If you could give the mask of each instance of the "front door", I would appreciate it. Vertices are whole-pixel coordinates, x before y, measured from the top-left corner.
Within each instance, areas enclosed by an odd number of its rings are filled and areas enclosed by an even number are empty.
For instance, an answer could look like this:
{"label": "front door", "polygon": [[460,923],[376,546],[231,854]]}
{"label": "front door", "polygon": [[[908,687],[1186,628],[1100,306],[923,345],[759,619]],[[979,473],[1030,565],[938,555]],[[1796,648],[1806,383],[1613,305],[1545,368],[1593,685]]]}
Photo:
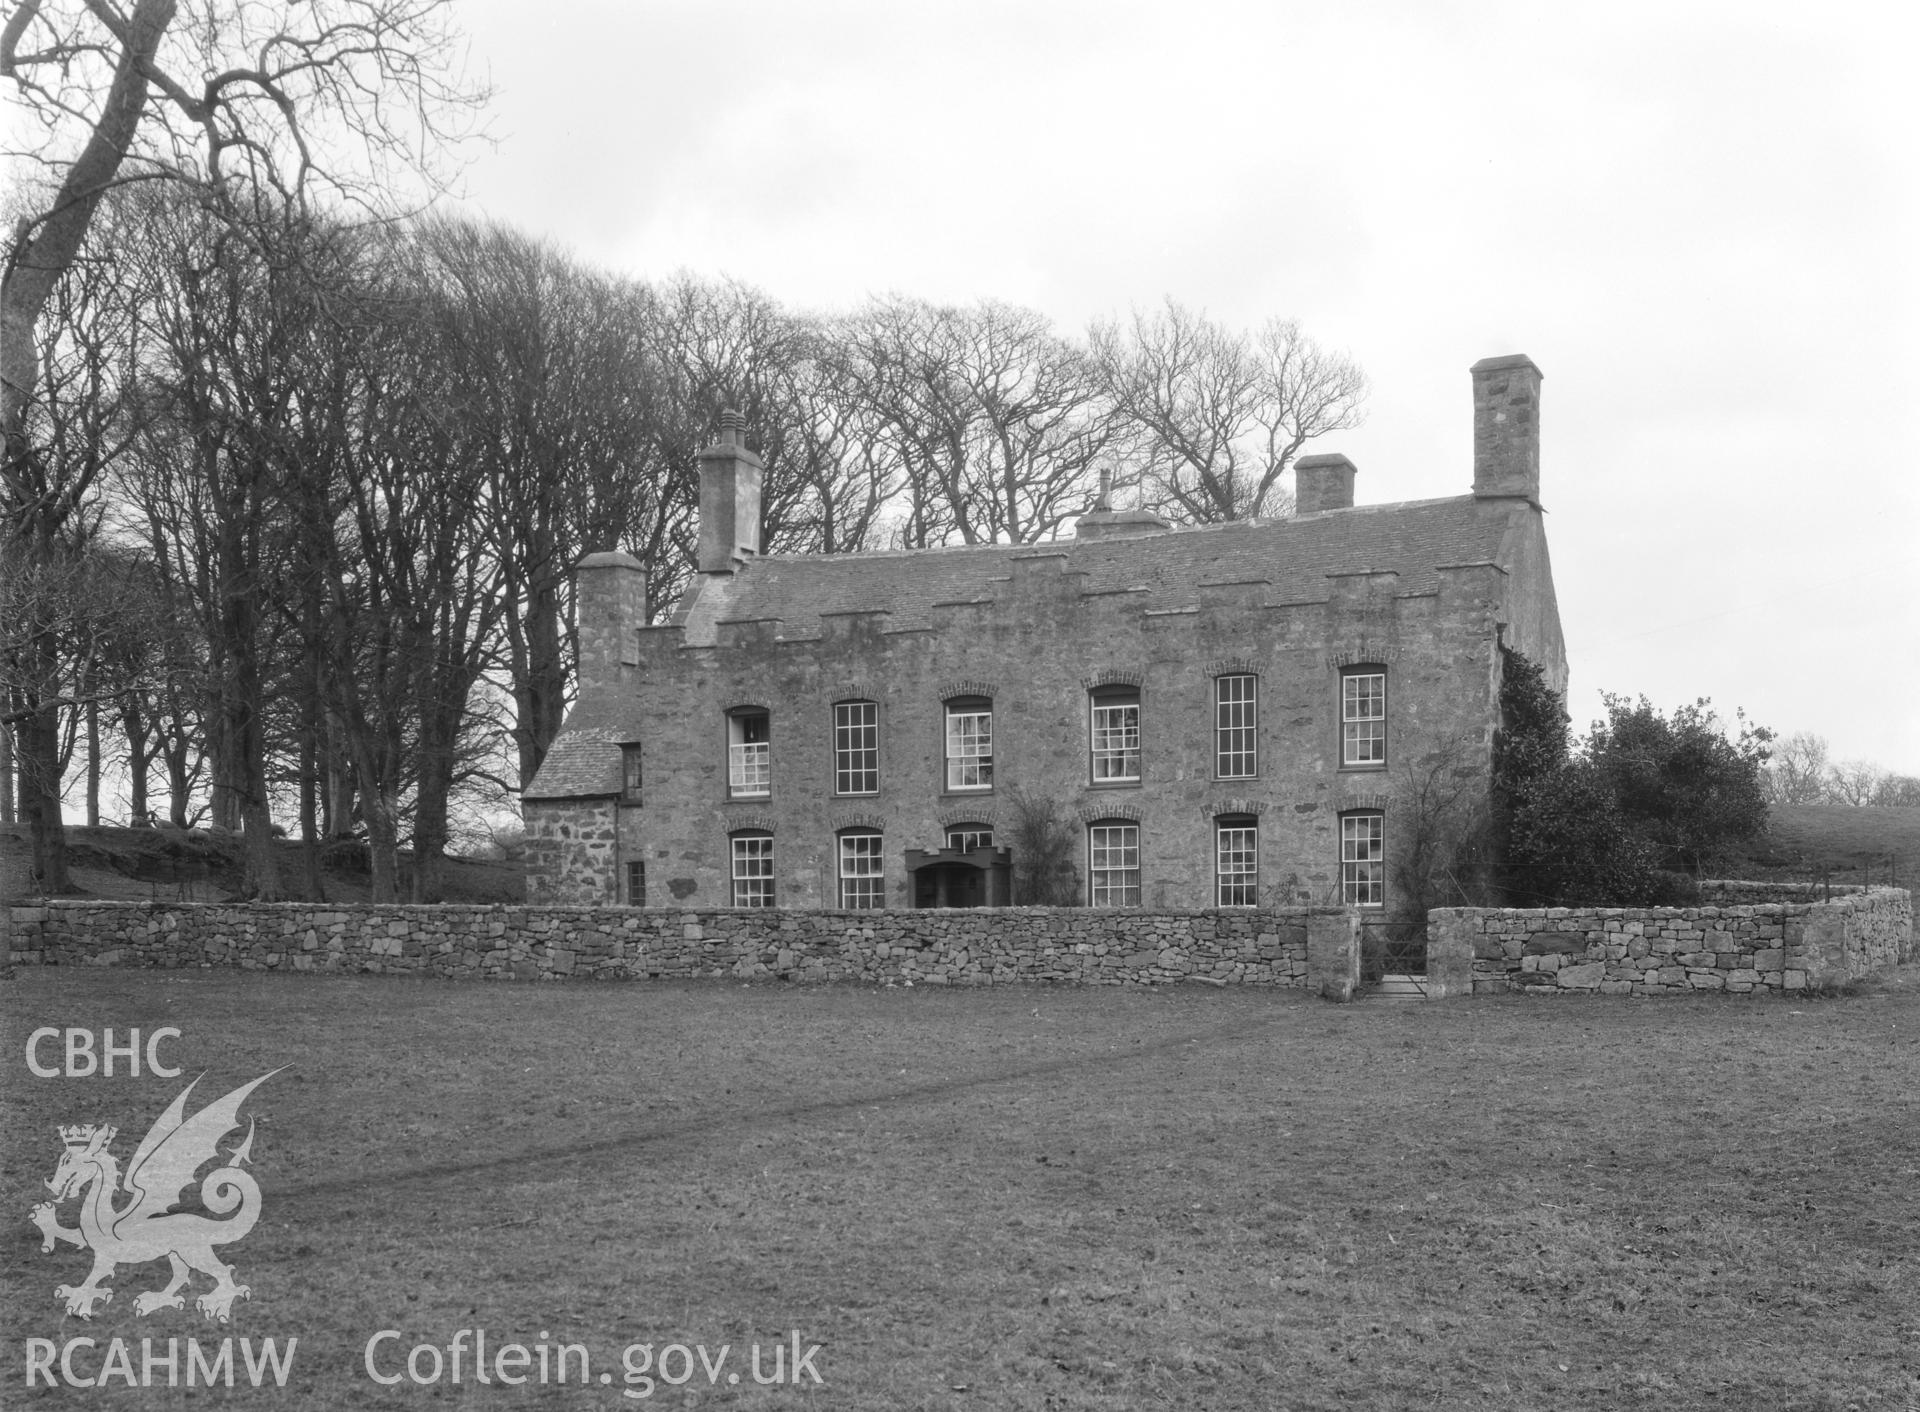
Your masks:
{"label": "front door", "polygon": [[949,862],[924,866],[915,873],[915,906],[921,908],[970,908],[985,905],[984,871],[966,863]]}

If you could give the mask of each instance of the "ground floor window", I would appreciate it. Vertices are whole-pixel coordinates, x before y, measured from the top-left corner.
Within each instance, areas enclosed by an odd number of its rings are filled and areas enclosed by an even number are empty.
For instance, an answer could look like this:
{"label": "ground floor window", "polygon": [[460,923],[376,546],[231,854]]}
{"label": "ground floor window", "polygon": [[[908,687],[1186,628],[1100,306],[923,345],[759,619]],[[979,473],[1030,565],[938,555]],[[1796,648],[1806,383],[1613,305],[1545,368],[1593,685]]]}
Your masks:
{"label": "ground floor window", "polygon": [[775,886],[773,872],[773,837],[767,833],[735,834],[730,838],[731,858],[732,905],[737,907],[768,908],[775,905]]}
{"label": "ground floor window", "polygon": [[884,906],[883,835],[873,832],[849,832],[839,835],[838,843],[840,906],[844,909],[876,909]]}
{"label": "ground floor window", "polygon": [[1341,862],[1342,899],[1349,906],[1376,907],[1384,905],[1385,864],[1384,859],[1384,816],[1378,812],[1342,815]]}
{"label": "ground floor window", "polygon": [[645,907],[647,900],[645,863],[638,861],[628,861],[626,865],[626,902],[631,906]]}
{"label": "ground floor window", "polygon": [[1130,822],[1102,822],[1090,825],[1088,835],[1089,902],[1094,907],[1136,907],[1140,905],[1140,831],[1138,825]]}
{"label": "ground floor window", "polygon": [[1258,823],[1250,818],[1221,818],[1216,825],[1216,905],[1222,907],[1251,907],[1257,905],[1258,872]]}

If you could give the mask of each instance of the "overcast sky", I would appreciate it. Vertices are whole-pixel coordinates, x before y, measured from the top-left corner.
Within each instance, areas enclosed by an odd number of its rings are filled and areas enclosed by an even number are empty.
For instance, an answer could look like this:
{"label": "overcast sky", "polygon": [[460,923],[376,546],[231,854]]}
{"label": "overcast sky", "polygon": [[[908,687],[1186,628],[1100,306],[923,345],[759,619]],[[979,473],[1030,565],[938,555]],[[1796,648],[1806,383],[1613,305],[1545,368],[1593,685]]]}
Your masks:
{"label": "overcast sky", "polygon": [[749,280],[791,307],[837,311],[889,290],[952,302],[992,296],[1044,310],[1064,333],[1170,296],[1237,325],[1285,314],[1364,365],[1373,386],[1367,425],[1312,446],[1354,459],[1361,503],[1461,494],[1471,486],[1469,365],[1487,355],[1526,352],[1545,372],[1542,488],[1572,669],[1569,708],[1581,728],[1601,712],[1600,691],[1644,693],[1665,708],[1703,696],[1781,730],[1823,733],[1836,753],[1920,775],[1920,467],[1915,84],[1895,5],[1665,2],[1574,6],[1492,0],[1298,4],[713,0],[460,0],[474,65],[494,82],[493,150],[475,149],[464,179],[469,209],[553,238],[588,261],[644,278],[685,270]]}

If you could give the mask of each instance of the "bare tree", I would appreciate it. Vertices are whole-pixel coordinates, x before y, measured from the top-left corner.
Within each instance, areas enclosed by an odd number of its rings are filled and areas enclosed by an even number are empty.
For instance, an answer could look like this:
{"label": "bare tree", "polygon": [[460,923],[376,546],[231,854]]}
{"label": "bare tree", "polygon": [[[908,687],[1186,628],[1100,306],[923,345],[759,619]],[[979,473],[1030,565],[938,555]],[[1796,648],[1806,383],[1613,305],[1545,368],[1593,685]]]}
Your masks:
{"label": "bare tree", "polygon": [[1888,773],[1879,783],[1870,802],[1878,807],[1898,807],[1911,808],[1920,807],[1920,777]]}
{"label": "bare tree", "polygon": [[[114,606],[89,593],[90,578],[82,567],[100,530],[102,481],[133,442],[140,420],[132,392],[139,337],[138,312],[107,256],[102,240],[85,249],[47,292],[40,324],[25,328],[29,362],[40,370],[40,396],[21,404],[19,432],[0,461],[0,558],[10,604],[0,676],[15,699],[7,713],[17,734],[22,813],[30,825],[36,874],[43,888],[56,894],[68,888],[60,801],[65,763],[61,746],[63,708],[94,698],[88,645],[114,613]],[[116,227],[108,222],[101,235],[110,241]]]}
{"label": "bare tree", "polygon": [[1208,523],[1286,513],[1291,507],[1278,483],[1308,440],[1359,425],[1367,387],[1363,372],[1346,357],[1323,350],[1291,320],[1271,319],[1249,337],[1169,300],[1152,315],[1136,311],[1125,326],[1112,321],[1096,323],[1089,333],[1090,351],[1105,393],[1132,434],[1133,461],[1154,503],[1181,520]]}
{"label": "bare tree", "polygon": [[943,543],[1029,543],[1049,536],[1086,504],[1095,464],[1110,448],[1115,433],[1092,366],[1083,352],[1057,336],[1044,315],[991,300],[970,306],[941,306],[899,295],[873,302],[841,325],[866,405],[878,420],[906,498],[902,539],[908,548]]}
{"label": "bare tree", "polygon": [[1825,776],[1827,802],[1857,807],[1875,802],[1876,796],[1888,779],[1888,773],[1883,767],[1868,761],[1855,760],[1839,762],[1829,767]]}
{"label": "bare tree", "polygon": [[1799,731],[1783,738],[1773,745],[1766,769],[1766,778],[1770,801],[1779,804],[1818,803],[1826,798],[1829,748],[1825,739],[1811,732]]}
{"label": "bare tree", "polygon": [[[4,499],[6,556],[46,553],[58,529],[59,504],[32,492],[28,413],[41,377],[34,332],[56,287],[80,256],[102,198],[116,183],[163,178],[190,181],[227,207],[235,184],[299,205],[317,188],[371,206],[399,166],[414,169],[484,95],[462,86],[446,21],[450,0],[312,0],[295,7],[246,0],[133,0],[125,9],[109,0],[17,0],[0,29],[0,72],[38,128],[32,148],[9,155],[45,167],[50,196],[12,230],[0,271],[0,499]],[[11,896],[15,878],[0,883]]]}
{"label": "bare tree", "polygon": [[838,326],[823,320],[803,320],[790,357],[768,373],[768,424],[784,428],[765,531],[768,552],[837,554],[880,546],[888,511],[904,485],[899,463],[888,451],[884,425],[863,394],[859,364],[838,337]]}
{"label": "bare tree", "polygon": [[19,0],[0,31],[0,71],[39,126],[40,139],[25,156],[57,174],[50,199],[18,225],[0,279],[0,422],[9,444],[18,439],[36,380],[29,334],[55,284],[78,256],[103,195],[118,182],[158,178],[183,180],[216,192],[234,183],[301,205],[316,189],[367,207],[381,206],[400,172],[428,172],[438,144],[457,131],[485,94],[463,83],[448,21],[450,0],[310,0],[294,7],[247,0],[135,0],[126,10],[105,0]]}
{"label": "bare tree", "polygon": [[516,790],[533,777],[561,726],[570,692],[571,570],[589,549],[629,547],[648,564],[653,602],[684,577],[692,511],[696,435],[662,412],[656,310],[651,290],[586,269],[550,246],[502,227],[432,220],[413,233],[419,256],[410,267],[421,287],[420,319],[431,334],[432,369],[420,368],[436,389],[438,419],[479,477],[468,512],[482,534],[499,601],[496,684],[513,702],[511,729],[518,777],[502,784]]}

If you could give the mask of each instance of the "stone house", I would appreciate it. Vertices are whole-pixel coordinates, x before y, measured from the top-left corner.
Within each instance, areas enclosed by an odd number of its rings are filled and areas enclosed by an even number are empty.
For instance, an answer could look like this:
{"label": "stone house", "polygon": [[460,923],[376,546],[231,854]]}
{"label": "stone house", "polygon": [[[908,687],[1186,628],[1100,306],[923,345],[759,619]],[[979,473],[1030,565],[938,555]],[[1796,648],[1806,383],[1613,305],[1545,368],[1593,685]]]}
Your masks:
{"label": "stone house", "polygon": [[1539,369],[1524,355],[1474,365],[1474,479],[1469,495],[1357,507],[1354,464],[1339,454],[1300,459],[1294,517],[1175,529],[1145,511],[1089,510],[1069,540],[830,556],[758,554],[761,466],[733,416],[702,459],[698,573],[668,619],[651,625],[641,564],[623,553],[592,554],[578,565],[579,702],[524,798],[532,902],[848,909],[1013,903],[1022,861],[1011,846],[1022,811],[1047,806],[1069,825],[1078,900],[1088,905],[1180,910],[1312,902],[1392,909],[1392,855],[1419,772],[1438,763],[1485,788],[1505,646],[1524,652],[1564,691],[1566,663],[1539,498]]}

